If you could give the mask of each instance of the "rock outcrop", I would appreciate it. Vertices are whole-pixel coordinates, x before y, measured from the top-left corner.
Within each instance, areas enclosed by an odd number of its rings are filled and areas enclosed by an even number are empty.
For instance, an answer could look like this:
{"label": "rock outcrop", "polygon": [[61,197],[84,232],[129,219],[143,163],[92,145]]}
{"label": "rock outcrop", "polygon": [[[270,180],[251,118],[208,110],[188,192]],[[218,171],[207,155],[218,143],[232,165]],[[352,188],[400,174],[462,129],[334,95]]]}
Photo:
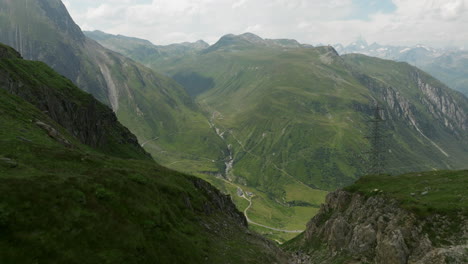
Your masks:
{"label": "rock outcrop", "polygon": [[[55,72],[43,63],[22,60],[20,55],[10,47],[0,45],[0,88],[27,101],[45,113],[53,120],[73,135],[82,143],[101,150],[105,153],[124,158],[151,159],[150,155],[140,146],[136,137],[125,127],[118,122],[116,116],[112,110],[89,95],[81,91],[68,80]],[[66,145],[71,146],[71,143],[61,136],[56,127],[40,122],[37,125],[45,130],[52,137]]]}
{"label": "rock outcrop", "polygon": [[6,59],[15,59],[22,58],[20,54],[17,51],[10,47],[2,44],[0,42],[0,60],[1,58]]}
{"label": "rock outcrop", "polygon": [[[399,264],[412,263],[416,264],[431,263],[466,263],[468,246],[468,219],[462,215],[458,215],[456,223],[451,219],[441,215],[433,215],[423,219],[400,207],[397,201],[381,195],[367,197],[361,194],[338,190],[328,195],[325,203],[321,208],[319,212],[308,224],[301,243],[308,246],[308,250],[294,253],[295,263],[335,263],[339,261],[346,263],[360,263]],[[458,230],[448,230],[454,227]]]}
{"label": "rock outcrop", "polygon": [[424,104],[428,106],[429,110],[435,119],[441,120],[446,127],[453,131],[459,130],[464,131],[468,130],[468,113],[455,101],[453,97],[448,94],[447,90],[442,89],[440,86],[432,85],[423,79],[418,72],[414,74],[419,88],[425,96],[421,100]]}

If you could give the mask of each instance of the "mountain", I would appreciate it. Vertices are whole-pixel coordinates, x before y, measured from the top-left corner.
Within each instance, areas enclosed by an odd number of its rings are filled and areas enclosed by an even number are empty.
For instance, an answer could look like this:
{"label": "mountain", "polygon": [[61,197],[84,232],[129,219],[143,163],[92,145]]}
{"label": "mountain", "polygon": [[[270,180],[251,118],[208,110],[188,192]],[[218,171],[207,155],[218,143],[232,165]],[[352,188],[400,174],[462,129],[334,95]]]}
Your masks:
{"label": "mountain", "polygon": [[468,72],[466,71],[468,64],[468,52],[466,51],[454,48],[438,49],[422,45],[410,46],[398,46],[382,45],[375,43],[369,46],[365,42],[365,40],[361,40],[359,45],[355,42],[347,46],[340,44],[333,45],[340,54],[358,53],[380,58],[406,62],[418,67],[426,71],[452,88],[461,92],[468,96]]}
{"label": "mountain", "polygon": [[[1,63],[2,67],[0,74],[1,78],[0,85],[9,92],[26,100],[45,113],[58,124],[64,128],[82,143],[108,154],[124,158],[151,159],[149,154],[141,148],[135,136],[129,132],[127,128],[118,123],[115,114],[105,105],[97,101],[90,95],[79,90],[67,79],[57,74],[45,64],[31,61],[20,60],[21,56],[8,46],[0,45],[2,59]],[[54,89],[49,88],[53,85]]]}
{"label": "mountain", "polygon": [[[389,157],[390,172],[399,173],[399,167],[421,164],[417,169],[460,167],[467,161],[466,128],[467,98],[458,93],[454,92],[427,74],[407,64],[354,55],[339,56],[332,47],[299,47],[287,49],[273,45],[266,45],[267,41],[250,33],[238,35],[226,35],[213,45],[196,55],[188,56],[183,60],[167,60],[157,62],[162,66],[166,64],[166,72],[181,84],[208,113],[214,126],[231,147],[234,159],[232,177],[250,186],[269,185],[273,175],[278,174],[280,178],[289,175],[303,183],[323,189],[329,189],[349,183],[362,172],[356,158],[366,144],[364,132],[366,128],[365,120],[369,118],[373,101],[377,99],[384,107],[388,125],[393,134],[389,140],[392,148]],[[421,161],[413,162],[408,161],[410,156]]]}
{"label": "mountain", "polygon": [[295,40],[281,39],[264,39],[254,34],[250,33],[243,33],[245,34],[237,35],[229,34],[224,36],[216,43],[208,48],[207,48],[206,52],[209,52],[217,50],[223,50],[229,52],[234,52],[238,50],[247,49],[256,46],[272,47],[281,48],[299,48],[304,46]]}
{"label": "mountain", "polygon": [[18,263],[180,263],[185,263],[188,259],[192,263],[285,263],[285,256],[274,244],[247,229],[247,222],[243,214],[236,209],[229,196],[224,195],[203,180],[167,169],[155,163],[137,143],[136,137],[118,122],[111,109],[80,90],[68,80],[40,62],[22,60],[17,52],[0,44],[0,145],[0,263]]}
{"label": "mountain", "polygon": [[101,31],[85,31],[84,34],[88,37],[99,42],[100,44],[109,49],[120,53],[128,57],[147,65],[153,61],[158,59],[173,58],[181,58],[198,52],[209,47],[209,44],[202,40],[192,43],[187,42],[183,43],[167,45],[168,46],[154,45],[149,41],[137,38],[108,34]]}
{"label": "mountain", "polygon": [[296,263],[380,263],[384,264],[407,263],[466,263],[468,256],[467,248],[468,236],[468,206],[466,190],[468,186],[468,171],[446,171],[415,173],[396,176],[365,176],[352,185],[329,194],[325,204],[321,207],[320,211],[308,224],[305,232],[283,247],[295,253]]}
{"label": "mountain", "polygon": [[60,0],[42,0],[36,1],[18,0],[18,1],[0,1],[0,41],[14,47],[27,59],[43,61],[61,74],[73,81],[79,88],[90,93],[95,97],[112,108],[121,123],[128,127],[138,138],[147,151],[159,162],[166,165],[173,164],[180,164],[188,171],[217,171],[223,167],[222,153],[227,151],[214,131],[209,127],[207,119],[181,86],[166,76],[157,73],[115,52],[109,50],[85,36],[69,15],[65,7]]}
{"label": "mountain", "polygon": [[234,183],[242,189],[248,188],[256,195],[249,213],[255,222],[290,230],[300,229],[301,225],[290,224],[292,214],[297,219],[303,219],[314,213],[323,196],[316,190],[330,190],[350,184],[365,173],[366,165],[362,160],[370,147],[367,137],[376,101],[383,109],[385,135],[383,149],[386,153],[386,171],[391,174],[438,169],[459,169],[466,168],[468,161],[467,115],[468,111],[468,101],[466,97],[454,91],[424,72],[408,64],[358,55],[340,56],[331,46],[317,47],[305,46],[286,48],[276,45],[267,45],[265,40],[249,33],[237,36],[228,34],[207,49],[184,58],[157,60],[149,64],[177,80],[204,110],[210,121],[229,149],[224,177],[231,183],[213,180],[218,188],[229,189],[229,185]]}
{"label": "mountain", "polygon": [[157,62],[168,60],[182,60],[187,57],[218,48],[222,43],[226,43],[232,47],[236,46],[240,48],[251,43],[258,45],[273,47],[296,48],[307,46],[291,39],[263,39],[251,33],[247,33],[243,34],[238,37],[231,34],[225,36],[215,45],[211,46],[202,40],[192,43],[187,42],[183,43],[166,45],[155,45],[148,41],[142,39],[117,35],[108,34],[101,31],[85,31],[84,34],[88,37],[98,42],[105,47],[109,49],[120,53],[126,56],[142,63],[154,69],[158,69],[160,66]]}

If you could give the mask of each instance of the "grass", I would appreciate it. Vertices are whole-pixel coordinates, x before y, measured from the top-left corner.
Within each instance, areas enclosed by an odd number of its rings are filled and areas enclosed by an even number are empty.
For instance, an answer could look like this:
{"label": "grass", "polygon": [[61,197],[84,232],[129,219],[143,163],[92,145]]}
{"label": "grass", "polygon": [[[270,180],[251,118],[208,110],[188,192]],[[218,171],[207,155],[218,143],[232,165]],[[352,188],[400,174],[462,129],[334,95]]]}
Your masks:
{"label": "grass", "polygon": [[[239,211],[243,212],[249,204],[247,200],[237,195],[237,188],[241,188],[245,192],[250,192],[254,194],[252,201],[252,206],[248,211],[248,215],[251,220],[258,223],[275,228],[287,230],[304,230],[306,224],[317,212],[321,203],[323,203],[327,192],[318,190],[311,189],[306,186],[299,184],[290,184],[284,194],[284,200],[275,200],[275,198],[255,188],[228,182],[214,176],[205,174],[195,175],[210,182],[217,188],[223,192],[230,195]],[[275,241],[285,242],[299,234],[274,231],[251,224],[250,223],[249,228]],[[294,201],[302,201],[306,206],[295,205],[287,202],[292,202]]]}
{"label": "grass", "polygon": [[[252,244],[254,240],[243,234],[240,225],[219,211],[205,216],[203,208],[212,202],[208,196],[194,186],[190,177],[161,167],[151,162],[111,158],[90,153],[23,144],[14,143],[20,146],[1,153],[2,157],[14,158],[20,165],[16,168],[0,168],[1,227],[0,252],[1,263],[27,263],[37,260],[52,263],[113,263],[121,261],[128,263],[180,263],[188,259],[195,263],[204,263],[207,258],[218,263],[224,263],[227,259],[232,263],[248,263],[247,258],[259,264],[268,259],[268,253],[255,257],[251,254],[245,253],[245,257],[240,257],[239,253],[256,247]],[[187,197],[190,207],[185,203],[183,197]],[[2,149],[9,146],[2,142]],[[229,223],[226,227],[219,223]],[[41,156],[33,155],[40,152]],[[216,233],[224,235],[219,237]]]}
{"label": "grass", "polygon": [[[456,168],[466,168],[466,131],[457,128],[458,137],[433,115],[431,108],[420,99],[424,98],[413,76],[418,74],[423,81],[440,88],[444,95],[466,109],[468,102],[459,99],[435,79],[406,64],[353,55],[339,57],[328,47],[288,49],[250,45],[234,38],[231,43],[226,38],[215,47],[199,53],[188,54],[181,59],[179,55],[168,56],[163,59],[146,57],[143,62],[178,79],[188,93],[192,95],[208,118],[215,117],[212,121],[224,134],[224,144],[232,146],[234,161],[232,173],[235,183],[248,186],[257,194],[251,212],[253,220],[279,226],[296,226],[305,225],[308,215],[314,213],[313,206],[296,210],[282,205],[286,198],[297,205],[312,198],[316,189],[329,190],[349,185],[364,173],[363,155],[369,146],[365,137],[375,98],[384,106],[389,116],[387,130],[391,131],[388,140],[387,170],[394,175],[407,171]],[[382,96],[389,87],[399,93],[398,103],[410,102],[412,113],[419,127],[432,141],[441,146],[449,153],[450,157],[446,157],[430,142],[419,133],[397,108],[392,110],[388,99]],[[194,163],[184,162],[174,159],[163,161],[179,169],[223,171],[222,156],[218,165],[199,160]],[[311,191],[302,186],[288,187],[291,182],[303,182]],[[297,214],[300,221],[290,223],[290,218]],[[126,53],[131,55],[133,42],[128,44]],[[125,46],[125,39],[118,43],[108,41],[119,46]],[[304,197],[290,197],[298,193]]]}
{"label": "grass", "polygon": [[[463,140],[454,140],[443,124],[437,123],[429,134],[430,124],[434,124],[432,114],[419,102],[420,92],[410,73],[418,70],[406,64],[359,56],[334,57],[326,47],[311,49],[279,49],[254,46],[237,52],[219,50],[188,56],[182,60],[154,60],[154,68],[161,69],[174,76],[185,75],[195,79],[211,79],[216,85],[194,97],[209,117],[216,112],[221,114],[213,122],[224,132],[227,143],[232,145],[235,153],[234,174],[243,182],[277,196],[282,193],[284,180],[277,179],[290,177],[274,167],[274,165],[301,181],[315,188],[329,190],[350,184],[365,171],[362,157],[368,142],[364,139],[367,128],[366,122],[371,115],[369,98],[374,97],[375,87],[393,87],[414,104],[420,129],[430,136],[432,141],[445,146],[451,157],[447,158],[405,121],[395,114],[388,125],[392,135],[388,145],[392,150],[387,159],[389,171],[393,174],[417,170],[428,170],[433,168],[464,167],[467,161],[461,157],[467,151]],[[366,74],[377,80],[377,84],[366,84],[355,73]],[[421,78],[435,86],[444,86],[429,76],[420,72]],[[185,82],[186,89],[190,94],[191,89],[190,82]],[[467,104],[452,96],[463,108]],[[447,91],[447,96],[453,95]]]}
{"label": "grass", "polygon": [[[235,161],[232,173],[236,184],[249,186],[256,195],[250,214],[253,220],[273,226],[293,228],[302,228],[315,212],[318,202],[311,202],[312,207],[299,207],[305,201],[315,201],[316,189],[329,190],[349,185],[364,173],[363,153],[368,147],[366,136],[367,122],[372,114],[370,107],[373,98],[382,99],[380,89],[392,87],[412,103],[419,126],[432,140],[449,152],[450,158],[446,157],[396,112],[392,113],[388,125],[389,134],[388,147],[392,151],[387,156],[387,170],[393,174],[399,174],[406,171],[441,169],[450,167],[463,168],[466,164],[466,146],[464,138],[455,139],[452,133],[433,117],[425,105],[420,102],[421,94],[411,74],[418,72],[424,81],[438,87],[442,85],[429,76],[404,63],[399,63],[361,56],[335,56],[328,47],[289,49],[268,48],[251,45],[232,52],[227,46],[187,55],[182,59],[176,56],[172,58],[145,58],[145,64],[179,79],[188,93],[192,95],[208,117],[216,113],[213,123],[224,133],[225,143],[232,146]],[[177,169],[203,170],[211,172],[223,171],[223,164],[200,160],[193,163],[171,159],[163,162]],[[373,83],[366,83],[361,75],[371,76]],[[467,103],[453,97],[463,108]],[[296,206],[290,207],[284,206],[287,202]],[[130,46],[127,54],[133,53]],[[126,46],[124,41],[117,44]],[[236,191],[227,191],[233,195]],[[460,130],[460,135],[467,134]]]}
{"label": "grass", "polygon": [[[0,59],[0,76],[6,78],[10,81],[8,89],[11,92],[25,99],[43,111],[47,111],[54,119],[58,123],[72,133],[83,143],[91,146],[107,154],[124,158],[146,159],[150,159],[149,155],[140,148],[135,137],[131,135],[127,128],[116,122],[114,113],[106,106],[100,103],[90,95],[80,90],[67,79],[58,74],[45,64],[40,62],[21,60],[23,59]],[[90,132],[88,130],[92,129],[93,125],[97,127]],[[98,126],[94,124],[99,120]]]}
{"label": "grass", "polygon": [[[468,170],[461,171],[438,171],[414,173],[405,174],[398,176],[366,176],[361,178],[354,184],[345,188],[345,190],[362,193],[368,196],[377,195],[384,195],[395,199],[399,201],[402,207],[422,217],[437,213],[439,214],[455,216],[460,212],[466,216],[468,213],[468,197],[466,191],[468,187]],[[376,189],[380,191],[373,191]]]}
{"label": "grass", "polygon": [[286,233],[277,231],[254,225],[250,225],[249,228],[250,229],[273,241],[274,241],[279,244],[282,244],[294,238],[299,235],[296,233]]}

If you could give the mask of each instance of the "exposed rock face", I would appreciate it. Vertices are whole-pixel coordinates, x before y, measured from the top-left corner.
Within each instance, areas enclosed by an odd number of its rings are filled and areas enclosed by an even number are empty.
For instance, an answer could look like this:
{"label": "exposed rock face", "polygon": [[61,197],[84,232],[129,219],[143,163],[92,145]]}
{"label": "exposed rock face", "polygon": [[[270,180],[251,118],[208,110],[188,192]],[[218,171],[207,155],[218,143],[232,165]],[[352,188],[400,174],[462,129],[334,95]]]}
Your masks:
{"label": "exposed rock face", "polygon": [[[36,1],[4,1],[0,2],[0,17],[4,18],[0,32],[0,41],[8,45],[13,47],[20,52],[25,59],[43,61],[55,69],[61,74],[74,81],[80,79],[84,90],[93,93],[104,102],[105,98],[99,97],[102,92],[96,89],[103,89],[99,82],[99,77],[94,79],[90,78],[86,78],[85,74],[88,66],[82,62],[80,57],[82,52],[76,51],[85,49],[86,39],[79,26],[74,23],[61,0],[40,0]],[[57,38],[50,34],[44,34],[44,29],[57,31],[57,35],[66,36],[67,42],[56,43]],[[42,39],[46,35],[46,44]],[[44,20],[46,16],[49,20]]]}
{"label": "exposed rock face", "polygon": [[231,200],[230,196],[222,194],[222,193],[207,182],[198,178],[192,178],[193,182],[196,187],[204,192],[211,202],[210,204],[208,203],[204,204],[204,213],[209,215],[217,211],[221,211],[225,213],[235,220],[236,222],[245,227],[247,227],[247,221],[243,213],[239,211]]}
{"label": "exposed rock face", "polygon": [[452,130],[460,129],[464,131],[468,130],[468,114],[453,99],[447,92],[439,87],[430,84],[426,82],[416,72],[415,76],[418,86],[418,87],[423,93],[426,97],[421,98],[422,102],[427,105],[433,117],[442,121],[446,127]]}
{"label": "exposed rock face", "polygon": [[[10,66],[0,66],[0,88],[24,99],[46,113],[49,117],[63,127],[84,144],[101,150],[106,153],[126,158],[136,158],[151,159],[150,155],[140,146],[136,137],[126,128],[119,123],[116,116],[112,110],[89,95],[81,91],[68,80],[58,74],[41,62],[27,62],[20,59],[15,59],[8,62]],[[36,124],[45,130],[52,137],[68,147],[72,144],[61,136],[59,132],[49,124],[40,122]],[[0,55],[0,60],[11,58],[11,52],[1,52],[5,48],[0,48],[0,53],[9,55]],[[14,69],[15,65],[21,65],[24,72],[18,72]],[[55,83],[49,87],[46,80]],[[47,79],[39,79],[46,75]]]}
{"label": "exposed rock face", "polygon": [[316,246],[315,251],[311,251],[308,257],[301,256],[296,258],[303,261],[295,263],[333,263],[338,259],[354,260],[369,263],[390,264],[421,263],[464,263],[468,257],[467,253],[468,247],[468,220],[460,216],[462,229],[446,238],[447,245],[442,245],[429,236],[426,230],[429,223],[432,227],[432,232],[441,235],[445,233],[445,227],[450,225],[444,216],[436,215],[427,218],[422,221],[413,214],[399,207],[398,202],[379,195],[367,198],[362,195],[339,190],[329,194],[324,204],[317,215],[308,223],[304,236],[304,242]]}
{"label": "exposed rock face", "polygon": [[[414,82],[421,91],[423,96],[419,97],[419,101],[423,104],[434,118],[441,121],[447,129],[454,133],[459,134],[468,129],[468,115],[462,104],[456,101],[453,94],[450,94],[448,89],[441,84],[439,86],[429,84],[421,75],[420,71],[415,71],[411,73],[414,79]],[[395,88],[385,84],[374,78],[364,75],[359,75],[358,78],[364,85],[368,87],[386,103],[391,113],[387,114],[390,119],[393,115],[399,119],[404,119],[414,128],[418,129],[419,122],[418,117],[419,113],[414,101],[413,102]],[[467,101],[460,93],[459,97],[461,101]]]}
{"label": "exposed rock face", "polygon": [[50,137],[54,139],[63,145],[67,147],[72,147],[72,144],[56,130],[56,129],[49,125],[45,123],[40,121],[36,121],[35,124],[39,127],[46,131]]}
{"label": "exposed rock face", "polygon": [[[372,91],[374,99],[382,103],[383,113],[384,119],[390,120],[390,126],[394,126],[399,124],[409,128],[424,140],[434,147],[438,150],[438,154],[442,154],[443,158],[448,158],[458,154],[451,153],[451,147],[447,145],[444,139],[449,138],[455,138],[461,142],[467,142],[468,118],[468,99],[460,93],[452,90],[423,72],[415,68],[408,67],[408,75],[401,78],[407,78],[407,85],[415,88],[417,93],[405,91],[405,87],[395,87],[382,80],[377,77],[355,72],[353,73],[363,85],[367,87]],[[450,164],[448,168],[452,168]]]}

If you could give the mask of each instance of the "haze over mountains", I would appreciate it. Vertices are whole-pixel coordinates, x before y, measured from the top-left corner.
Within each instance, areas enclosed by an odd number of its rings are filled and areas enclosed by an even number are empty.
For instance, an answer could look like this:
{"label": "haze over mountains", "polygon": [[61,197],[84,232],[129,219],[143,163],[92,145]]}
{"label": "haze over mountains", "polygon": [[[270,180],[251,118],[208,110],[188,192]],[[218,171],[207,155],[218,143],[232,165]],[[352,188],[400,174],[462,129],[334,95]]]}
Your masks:
{"label": "haze over mountains", "polygon": [[375,43],[370,45],[362,38],[346,46],[339,44],[333,45],[339,54],[358,53],[380,58],[406,62],[418,67],[426,71],[446,84],[450,87],[463,93],[468,97],[468,51],[457,48],[432,48],[424,45],[406,46],[396,46],[382,45]]}

